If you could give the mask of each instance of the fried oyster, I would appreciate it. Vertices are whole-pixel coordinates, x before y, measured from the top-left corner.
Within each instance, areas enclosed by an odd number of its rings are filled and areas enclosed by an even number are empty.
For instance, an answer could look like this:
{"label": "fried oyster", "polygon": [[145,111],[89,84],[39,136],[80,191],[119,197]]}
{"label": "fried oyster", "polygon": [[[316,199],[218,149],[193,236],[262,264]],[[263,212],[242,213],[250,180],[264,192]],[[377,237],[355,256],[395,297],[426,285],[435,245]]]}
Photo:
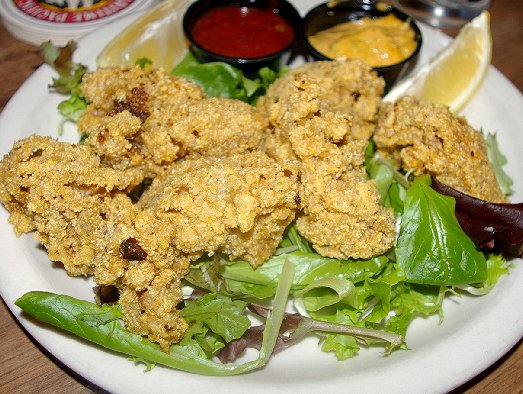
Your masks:
{"label": "fried oyster", "polygon": [[103,163],[116,169],[140,168],[146,177],[154,177],[174,161],[191,153],[217,156],[248,151],[259,147],[267,124],[266,118],[256,109],[241,101],[223,98],[207,98],[200,87],[181,78],[171,76],[158,69],[143,70],[138,67],[100,69],[84,76],[81,87],[83,93],[90,104],[78,123],[78,130],[86,135],[85,144],[91,147],[101,159]]}
{"label": "fried oyster", "polygon": [[222,158],[204,157],[190,158],[174,163],[167,172],[156,178],[137,204],[141,210],[154,211],[158,219],[175,232],[174,247],[194,259],[204,254],[224,253],[234,258],[238,257],[246,260],[254,266],[258,266],[271,256],[282,239],[284,230],[294,218],[296,206],[297,184],[295,179],[272,159],[260,151],[238,154]]}
{"label": "fried oyster", "polygon": [[406,172],[411,171],[417,176],[428,173],[443,183],[471,196],[491,202],[508,202],[498,185],[494,171],[488,158],[484,137],[470,126],[464,118],[454,115],[445,105],[429,103],[413,97],[404,97],[393,103],[384,103],[381,107],[374,137],[379,153],[390,158]]}
{"label": "fried oyster", "polygon": [[182,339],[187,326],[176,308],[182,299],[181,280],[188,271],[190,262],[206,254],[222,253],[247,260],[255,267],[271,256],[282,239],[284,230],[294,217],[295,209],[296,182],[279,166],[262,152],[254,152],[219,158],[195,157],[177,161],[164,173],[156,178],[135,206],[127,206],[117,222],[108,227],[108,238],[101,240],[107,247],[96,263],[95,276],[97,283],[116,284],[120,291],[120,301],[126,325],[131,331],[147,336],[167,350],[169,345]]}
{"label": "fried oyster", "polygon": [[380,197],[373,181],[369,180],[363,166],[365,148],[375,125],[374,121],[383,90],[383,80],[364,63],[357,61],[312,62],[291,71],[272,85],[265,96],[260,99],[258,107],[267,112],[272,128],[265,141],[265,150],[285,167],[299,176],[300,188],[301,211],[297,216],[297,228],[321,255],[338,258],[368,258],[385,252],[393,245],[395,230],[393,212],[379,205]]}
{"label": "fried oyster", "polygon": [[327,61],[307,63],[291,70],[273,83],[265,95],[258,100],[258,108],[267,114],[272,125],[280,126],[304,119],[320,111],[325,112],[333,112],[346,117],[351,117],[353,121],[351,133],[355,138],[368,139],[372,135],[375,123],[375,118],[385,86],[383,79],[378,77],[372,69],[361,61]]}
{"label": "fried oyster", "polygon": [[219,158],[197,156],[174,163],[171,168],[156,179],[137,205],[125,194],[142,181],[142,174],[138,169],[117,170],[102,166],[99,159],[89,147],[59,142],[49,137],[32,136],[16,143],[11,151],[0,162],[0,200],[10,213],[10,220],[18,234],[35,230],[35,236],[46,247],[50,259],[63,264],[69,275],[92,275],[99,286],[117,287],[125,325],[132,332],[147,336],[167,350],[170,344],[180,341],[188,327],[177,308],[182,299],[181,280],[187,273],[191,262],[204,254],[223,253],[244,259],[257,266],[271,256],[282,238],[284,230],[295,216],[297,187],[296,180],[273,160],[260,151]]}
{"label": "fried oyster", "polygon": [[40,240],[47,250],[51,260],[62,262],[68,273],[72,275],[86,275],[94,272],[94,257],[100,252],[90,240],[104,238],[104,221],[110,211],[119,205],[122,199],[127,199],[125,193],[141,182],[142,177],[139,171],[134,170],[118,171],[102,166],[99,159],[88,147],[58,142],[50,137],[46,137],[33,135],[15,143],[12,149],[0,162],[0,200],[10,214],[9,220],[14,226],[17,235],[35,230],[35,237]]}
{"label": "fried oyster", "polygon": [[172,248],[168,241],[171,235],[152,214],[138,211],[126,193],[141,182],[142,174],[136,169],[118,171],[101,165],[99,157],[94,154],[89,147],[59,142],[49,137],[32,136],[16,143],[11,151],[0,162],[0,200],[10,213],[9,221],[14,225],[17,234],[35,230],[35,236],[46,247],[50,260],[62,263],[68,274],[73,276],[93,274],[98,285],[115,286],[119,291],[125,325],[132,331],[146,336],[166,347],[171,343],[181,340],[187,324],[180,316],[176,308],[182,297],[180,281],[188,269],[189,259]]}

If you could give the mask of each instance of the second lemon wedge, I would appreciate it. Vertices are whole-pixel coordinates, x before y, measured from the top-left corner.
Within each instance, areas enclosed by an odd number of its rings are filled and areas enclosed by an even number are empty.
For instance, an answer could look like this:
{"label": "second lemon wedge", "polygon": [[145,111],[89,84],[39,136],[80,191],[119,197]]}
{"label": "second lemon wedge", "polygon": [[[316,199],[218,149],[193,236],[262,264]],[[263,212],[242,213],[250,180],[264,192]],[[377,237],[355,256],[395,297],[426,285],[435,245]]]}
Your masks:
{"label": "second lemon wedge", "polygon": [[165,0],[137,19],[107,44],[97,58],[97,67],[120,66],[127,66],[134,65],[137,59],[144,58],[151,60],[154,66],[170,70],[180,61],[187,52],[187,47],[182,28],[182,19],[189,0]]}
{"label": "second lemon wedge", "polygon": [[454,40],[439,52],[413,76],[409,77],[393,88],[385,98],[386,101],[393,101],[402,96],[407,95],[416,96],[432,102],[447,104],[453,112],[459,112],[466,104],[478,89],[484,79],[491,61],[492,47],[492,40],[490,30],[490,17],[488,11],[483,11],[480,15],[464,26]]}

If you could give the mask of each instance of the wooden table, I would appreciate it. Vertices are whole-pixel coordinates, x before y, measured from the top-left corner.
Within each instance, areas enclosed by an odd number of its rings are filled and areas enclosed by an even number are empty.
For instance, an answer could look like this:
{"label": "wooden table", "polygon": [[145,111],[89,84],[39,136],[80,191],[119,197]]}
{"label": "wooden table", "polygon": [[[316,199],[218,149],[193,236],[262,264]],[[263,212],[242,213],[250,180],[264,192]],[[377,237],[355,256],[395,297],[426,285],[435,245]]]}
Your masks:
{"label": "wooden table", "polygon": [[[100,392],[98,388],[92,386],[60,364],[28,336],[10,313],[3,302],[0,302],[0,393],[79,393]],[[523,90],[523,0],[492,0],[491,9],[491,24],[494,46],[492,63],[521,90]],[[35,47],[16,40],[0,25],[0,111],[23,82],[41,63]],[[455,391],[471,393],[523,393],[523,346],[521,341],[506,355],[491,367]]]}

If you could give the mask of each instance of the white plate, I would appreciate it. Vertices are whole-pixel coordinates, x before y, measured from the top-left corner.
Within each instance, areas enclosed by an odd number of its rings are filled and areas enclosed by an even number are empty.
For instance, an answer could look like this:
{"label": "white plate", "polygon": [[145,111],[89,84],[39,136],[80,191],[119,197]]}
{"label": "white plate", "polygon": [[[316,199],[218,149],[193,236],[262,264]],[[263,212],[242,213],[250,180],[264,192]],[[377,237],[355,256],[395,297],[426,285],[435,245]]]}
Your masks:
{"label": "white plate", "polygon": [[[523,335],[523,268],[521,260],[516,260],[510,275],[503,277],[490,294],[479,298],[467,297],[447,299],[444,305],[445,319],[440,326],[437,317],[415,320],[406,335],[410,351],[398,351],[387,357],[382,357],[379,349],[362,350],[356,358],[338,363],[332,354],[325,354],[318,349],[317,340],[312,338],[275,356],[266,368],[246,375],[222,378],[193,375],[157,366],[146,374],[142,366],[136,366],[124,356],[112,353],[22,316],[14,301],[24,293],[33,290],[53,291],[93,301],[92,280],[68,277],[63,269],[51,263],[43,249],[29,233],[17,239],[7,221],[7,212],[0,207],[0,293],[6,303],[30,334],[51,353],[76,372],[100,387],[111,392],[162,392],[184,390],[219,393],[316,392],[384,392],[393,393],[446,392],[472,378],[504,355]],[[514,201],[523,201],[523,183],[518,175],[523,173],[523,162],[519,157],[523,149],[523,136],[520,132],[523,96],[497,69],[491,68],[483,86],[464,112],[472,125],[490,132],[498,132],[501,148],[510,160],[506,170],[515,181]],[[56,128],[59,121],[56,106],[62,97],[48,93],[47,86],[54,74],[48,66],[43,66],[30,77],[6,106],[0,118],[0,155],[10,150],[14,141],[33,133],[57,136]],[[76,59],[94,68],[95,57],[104,45],[130,21],[128,17],[91,34],[80,41]],[[425,44],[422,53],[422,61],[449,41],[443,34],[422,26]],[[79,138],[71,128],[61,139],[75,142]],[[315,1],[301,1],[299,8],[308,9]]]}

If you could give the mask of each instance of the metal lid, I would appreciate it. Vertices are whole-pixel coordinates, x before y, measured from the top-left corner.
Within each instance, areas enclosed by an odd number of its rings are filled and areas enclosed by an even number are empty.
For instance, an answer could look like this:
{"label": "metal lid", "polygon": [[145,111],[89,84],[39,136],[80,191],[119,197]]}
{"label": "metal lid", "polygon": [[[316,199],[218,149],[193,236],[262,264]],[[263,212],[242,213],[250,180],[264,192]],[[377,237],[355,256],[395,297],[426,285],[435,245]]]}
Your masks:
{"label": "metal lid", "polygon": [[49,40],[58,45],[63,45],[69,41],[76,39],[96,28],[111,22],[121,17],[144,9],[158,2],[158,0],[47,0],[43,1],[33,0],[1,0],[0,5],[0,16],[4,25],[8,31],[21,41],[36,45]]}

